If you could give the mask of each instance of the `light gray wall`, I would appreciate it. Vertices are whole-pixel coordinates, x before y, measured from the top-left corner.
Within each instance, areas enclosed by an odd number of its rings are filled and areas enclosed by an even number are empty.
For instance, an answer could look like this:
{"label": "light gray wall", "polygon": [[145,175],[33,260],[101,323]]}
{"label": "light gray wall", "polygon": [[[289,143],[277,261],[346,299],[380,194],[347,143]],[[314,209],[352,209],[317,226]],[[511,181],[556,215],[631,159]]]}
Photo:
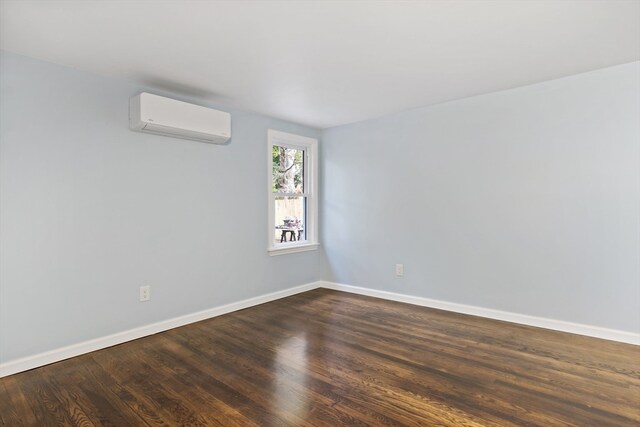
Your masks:
{"label": "light gray wall", "polygon": [[[323,131],[321,145],[321,240],[326,254],[310,252],[274,257],[266,254],[266,131],[269,127],[318,138],[319,131],[214,104],[233,115],[233,139],[229,145],[219,146],[131,132],[127,129],[128,97],[145,90],[203,104],[188,98],[3,52],[0,60],[0,363],[173,317],[324,278],[350,284],[636,332],[640,330],[640,63],[629,64],[522,88],[429,107]],[[138,303],[138,286],[152,285],[152,302]],[[405,278],[395,279],[392,269],[397,262],[405,263]]]}
{"label": "light gray wall", "polygon": [[[640,332],[640,63],[636,62],[521,88],[419,109],[323,131],[322,140],[322,241],[330,264],[324,277],[342,283],[626,331]],[[405,263],[405,278],[394,278],[394,263]]]}
{"label": "light gray wall", "polygon": [[[268,127],[317,138],[319,131],[254,114],[209,104],[232,114],[232,142],[228,145],[220,146],[132,132],[128,128],[128,99],[145,88],[125,81],[106,78],[3,52],[0,57],[0,206],[0,363],[25,356],[320,279],[319,251],[272,257],[267,256],[266,135]],[[152,285],[152,301],[138,303],[138,287]],[[187,101],[200,101],[164,93]]]}

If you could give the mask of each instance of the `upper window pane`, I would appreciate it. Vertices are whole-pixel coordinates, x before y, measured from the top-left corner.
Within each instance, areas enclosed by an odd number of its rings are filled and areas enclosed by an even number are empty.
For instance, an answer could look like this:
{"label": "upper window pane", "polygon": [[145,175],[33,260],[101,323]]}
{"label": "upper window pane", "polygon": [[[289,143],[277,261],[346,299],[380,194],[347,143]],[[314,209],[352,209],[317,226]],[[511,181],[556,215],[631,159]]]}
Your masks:
{"label": "upper window pane", "polygon": [[300,194],[304,193],[304,150],[274,145],[272,152],[272,164],[273,186],[273,192],[279,193]]}

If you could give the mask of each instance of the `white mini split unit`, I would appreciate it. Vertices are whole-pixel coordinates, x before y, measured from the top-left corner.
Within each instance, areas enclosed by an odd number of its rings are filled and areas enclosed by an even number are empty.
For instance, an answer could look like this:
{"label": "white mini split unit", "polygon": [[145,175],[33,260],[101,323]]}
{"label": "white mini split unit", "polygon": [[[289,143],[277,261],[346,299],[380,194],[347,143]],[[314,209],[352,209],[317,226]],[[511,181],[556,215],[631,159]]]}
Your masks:
{"label": "white mini split unit", "polygon": [[228,141],[231,135],[231,117],[228,113],[144,92],[130,99],[129,123],[132,130],[209,143],[222,144]]}

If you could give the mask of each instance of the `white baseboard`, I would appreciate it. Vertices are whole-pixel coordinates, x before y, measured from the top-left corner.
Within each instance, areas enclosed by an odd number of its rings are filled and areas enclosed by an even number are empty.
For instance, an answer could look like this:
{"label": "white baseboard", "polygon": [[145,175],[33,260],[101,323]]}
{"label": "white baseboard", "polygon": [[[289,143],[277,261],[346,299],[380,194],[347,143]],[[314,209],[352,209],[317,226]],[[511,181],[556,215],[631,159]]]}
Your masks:
{"label": "white baseboard", "polygon": [[448,302],[390,292],[323,281],[318,281],[255,297],[155,323],[34,355],[0,364],[0,378],[101,349],[189,324],[265,303],[321,287],[363,295],[466,314],[577,334],[632,344],[640,345],[640,334],[526,315]]}
{"label": "white baseboard", "polygon": [[102,337],[22,358],[0,364],[0,378],[17,373],[94,351],[154,334],[185,325],[261,304],[317,288],[319,282],[302,285],[220,306],[186,315],[181,316]]}
{"label": "white baseboard", "polygon": [[548,329],[632,344],[640,345],[640,334],[557,320],[473,306],[454,303],[390,292],[330,282],[318,282],[319,287],[337,290],[422,306],[499,320]]}

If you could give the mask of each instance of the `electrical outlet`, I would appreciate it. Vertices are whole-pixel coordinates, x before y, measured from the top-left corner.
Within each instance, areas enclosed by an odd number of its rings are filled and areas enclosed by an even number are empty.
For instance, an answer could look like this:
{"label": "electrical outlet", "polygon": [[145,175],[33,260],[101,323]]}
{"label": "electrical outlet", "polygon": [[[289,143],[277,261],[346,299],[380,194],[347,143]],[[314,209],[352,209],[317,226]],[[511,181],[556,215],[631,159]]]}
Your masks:
{"label": "electrical outlet", "polygon": [[397,277],[402,277],[404,274],[404,268],[403,264],[396,264],[395,269],[396,278]]}
{"label": "electrical outlet", "polygon": [[150,286],[141,286],[139,290],[139,300],[142,302],[149,301],[151,298],[151,291]]}

